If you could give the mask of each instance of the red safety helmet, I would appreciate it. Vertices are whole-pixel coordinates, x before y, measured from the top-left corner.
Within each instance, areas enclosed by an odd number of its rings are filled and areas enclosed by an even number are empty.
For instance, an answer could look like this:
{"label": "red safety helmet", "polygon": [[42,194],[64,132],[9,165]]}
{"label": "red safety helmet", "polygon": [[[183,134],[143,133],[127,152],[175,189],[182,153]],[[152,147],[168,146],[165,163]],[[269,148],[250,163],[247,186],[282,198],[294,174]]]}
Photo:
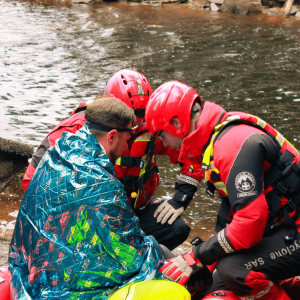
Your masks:
{"label": "red safety helmet", "polygon": [[[191,120],[191,112],[195,101],[198,101],[202,109],[202,102],[201,98],[194,89],[181,82],[175,81],[171,81],[163,84],[155,90],[150,99],[146,108],[146,116],[145,120],[148,128],[152,135],[161,130],[165,131],[176,137],[183,138],[189,133]],[[177,128],[170,123],[170,120],[174,117],[178,117],[181,123],[181,129]]]}
{"label": "red safety helmet", "polygon": [[150,97],[152,93],[152,89],[148,81],[145,76],[138,72],[134,70],[129,69],[125,69],[119,71],[111,77],[106,86],[104,92],[105,96],[112,96],[123,101],[126,105],[134,110],[136,117],[144,119],[145,115],[145,109]]}

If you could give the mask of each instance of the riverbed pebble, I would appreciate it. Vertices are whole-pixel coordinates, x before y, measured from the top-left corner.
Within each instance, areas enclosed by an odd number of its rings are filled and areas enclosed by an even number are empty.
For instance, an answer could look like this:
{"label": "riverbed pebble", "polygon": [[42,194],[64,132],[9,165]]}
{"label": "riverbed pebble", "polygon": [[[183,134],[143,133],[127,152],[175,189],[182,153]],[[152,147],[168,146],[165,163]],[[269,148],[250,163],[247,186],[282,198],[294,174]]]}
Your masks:
{"label": "riverbed pebble", "polygon": [[16,218],[17,218],[18,214],[18,210],[16,210],[13,212],[8,214],[8,215],[13,217]]}

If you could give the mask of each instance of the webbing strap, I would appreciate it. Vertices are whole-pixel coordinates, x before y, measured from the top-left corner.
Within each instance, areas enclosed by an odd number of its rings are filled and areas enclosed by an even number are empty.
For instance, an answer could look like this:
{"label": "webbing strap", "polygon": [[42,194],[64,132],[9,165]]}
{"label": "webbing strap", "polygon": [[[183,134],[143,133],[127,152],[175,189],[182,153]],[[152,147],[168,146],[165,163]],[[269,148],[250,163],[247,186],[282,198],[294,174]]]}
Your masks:
{"label": "webbing strap", "polygon": [[129,167],[127,168],[136,167],[140,167],[138,168],[143,169],[144,165],[144,161],[141,159],[130,156],[122,156],[117,159],[116,164],[117,165],[121,167]]}
{"label": "webbing strap", "polygon": [[287,149],[280,157],[276,162],[270,169],[265,172],[265,176],[264,185],[266,191],[275,181],[280,175],[285,168],[293,161],[294,157],[294,155],[290,152]]}
{"label": "webbing strap", "polygon": [[287,210],[284,205],[283,209],[284,215],[284,223],[288,225],[289,226],[294,229],[293,233],[290,235],[284,237],[284,240],[289,241],[294,241],[297,237],[298,229],[298,225],[296,223],[289,214]]}
{"label": "webbing strap", "polygon": [[[292,160],[294,159],[294,155],[290,152],[287,149],[276,162],[269,170],[265,172],[264,187],[266,191],[272,185],[273,190],[266,196],[270,210],[270,214],[269,218],[271,222],[276,215],[279,209],[281,201],[281,196],[285,194],[293,183],[289,183],[290,178],[288,177],[284,179],[280,179],[283,173],[288,169],[291,164]],[[290,175],[289,173],[285,175]]]}
{"label": "webbing strap", "polygon": [[207,186],[206,193],[212,197],[214,196],[214,192],[216,191],[216,186],[215,188],[214,184],[207,180],[206,183],[208,187]]}
{"label": "webbing strap", "polygon": [[146,173],[150,171],[151,169],[152,159],[155,152],[155,135],[153,136],[151,136],[149,149],[148,152],[147,164],[145,169]]}
{"label": "webbing strap", "polygon": [[150,178],[154,176],[155,173],[159,173],[158,167],[155,165],[149,172],[145,172],[143,176],[140,179],[140,180],[143,185],[147,183]]}
{"label": "webbing strap", "polygon": [[[280,172],[279,179],[274,181],[271,185],[273,189],[270,193],[266,195],[268,201],[268,205],[272,204],[269,220],[269,224],[266,230],[272,229],[273,225],[280,221],[284,216],[284,223],[294,229],[293,233],[290,235],[283,238],[287,241],[293,241],[296,237],[298,230],[298,226],[293,218],[288,214],[295,211],[299,208],[300,204],[300,171],[299,166],[294,161]],[[289,200],[283,207],[279,209],[281,201],[281,196],[285,196]],[[285,159],[285,163],[288,163],[288,157],[286,154]],[[278,165],[281,169],[284,164],[279,163]],[[289,159],[292,157],[290,155]]]}
{"label": "webbing strap", "polygon": [[127,176],[129,177],[124,177],[123,180],[124,189],[127,191],[132,188],[133,190],[131,191],[136,192],[137,192],[139,188],[141,190],[143,195],[145,195],[145,191],[143,186],[139,179],[133,176]]}

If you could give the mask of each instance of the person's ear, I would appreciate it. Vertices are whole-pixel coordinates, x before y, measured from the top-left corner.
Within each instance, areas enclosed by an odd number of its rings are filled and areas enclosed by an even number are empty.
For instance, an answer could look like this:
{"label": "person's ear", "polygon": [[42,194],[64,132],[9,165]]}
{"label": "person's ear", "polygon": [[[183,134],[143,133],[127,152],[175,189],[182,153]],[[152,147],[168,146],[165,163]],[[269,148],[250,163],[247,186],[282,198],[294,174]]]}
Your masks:
{"label": "person's ear", "polygon": [[109,146],[110,144],[110,146],[114,144],[116,142],[118,135],[118,133],[116,129],[114,129],[110,131],[107,134],[107,140]]}
{"label": "person's ear", "polygon": [[170,120],[170,122],[171,124],[178,129],[181,129],[182,125],[181,127],[181,123],[178,117],[176,116],[174,117]]}

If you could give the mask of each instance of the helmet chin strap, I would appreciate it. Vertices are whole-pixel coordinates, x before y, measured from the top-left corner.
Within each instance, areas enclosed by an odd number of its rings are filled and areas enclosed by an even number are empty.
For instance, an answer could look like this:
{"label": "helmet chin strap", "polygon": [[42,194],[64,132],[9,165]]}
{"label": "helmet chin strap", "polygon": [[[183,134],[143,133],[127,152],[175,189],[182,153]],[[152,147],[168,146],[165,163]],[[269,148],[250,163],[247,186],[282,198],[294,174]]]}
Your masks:
{"label": "helmet chin strap", "polygon": [[147,172],[149,172],[151,169],[152,159],[155,152],[155,139],[156,133],[152,136],[151,136],[150,140],[150,144],[148,152],[148,159],[147,164],[145,170]]}
{"label": "helmet chin strap", "polygon": [[195,131],[197,127],[197,123],[200,117],[200,116],[196,119],[195,124],[195,129],[194,127]]}

